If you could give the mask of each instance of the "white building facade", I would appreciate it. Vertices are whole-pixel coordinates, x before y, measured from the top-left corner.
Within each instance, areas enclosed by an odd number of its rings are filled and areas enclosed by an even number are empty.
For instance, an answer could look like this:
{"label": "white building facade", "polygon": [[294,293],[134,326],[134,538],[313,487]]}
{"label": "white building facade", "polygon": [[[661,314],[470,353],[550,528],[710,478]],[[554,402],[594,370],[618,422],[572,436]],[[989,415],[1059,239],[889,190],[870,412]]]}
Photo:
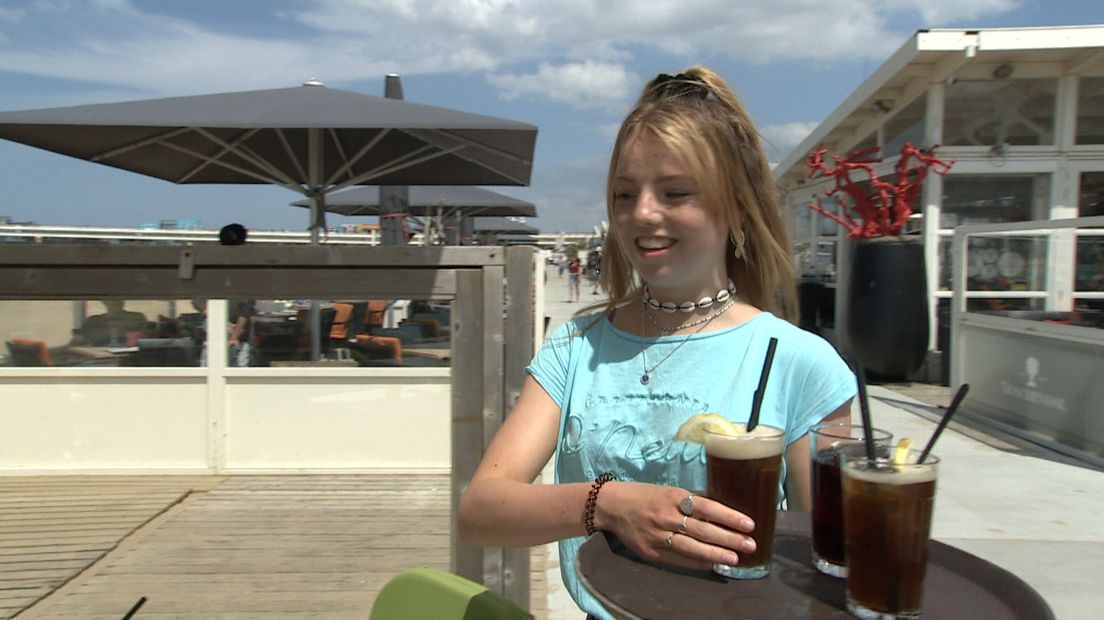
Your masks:
{"label": "white building facade", "polygon": [[[937,145],[936,156],[955,163],[947,176],[929,175],[907,232],[924,238],[931,323],[930,351],[946,350],[952,292],[952,243],[955,226],[1066,219],[1104,215],[1104,30],[1104,26],[968,30],[929,30],[917,32],[774,169],[790,231],[797,269],[806,281],[824,284],[827,321],[822,327],[832,330],[833,294],[838,273],[845,271],[850,244],[844,228],[806,206],[832,186],[832,180],[806,178],[806,155],[820,146],[840,155],[878,146],[885,158],[876,168],[883,179],[889,178],[904,142],[927,148]],[[1040,243],[1037,239],[1008,237],[997,240],[973,240],[965,270],[969,308],[1046,311],[1104,310],[1104,256],[1099,237],[1075,237],[1072,243]]]}

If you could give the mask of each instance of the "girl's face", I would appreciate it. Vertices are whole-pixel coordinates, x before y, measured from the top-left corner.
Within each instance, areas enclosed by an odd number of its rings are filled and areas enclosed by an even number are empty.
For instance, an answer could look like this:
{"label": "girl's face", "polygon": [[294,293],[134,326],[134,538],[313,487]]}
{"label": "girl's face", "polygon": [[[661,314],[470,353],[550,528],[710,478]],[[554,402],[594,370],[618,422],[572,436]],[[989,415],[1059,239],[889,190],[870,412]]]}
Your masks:
{"label": "girl's face", "polygon": [[705,204],[701,189],[680,156],[651,133],[643,132],[627,140],[621,151],[613,181],[613,227],[630,262],[655,294],[663,292],[661,299],[679,302],[713,294],[725,286],[727,279],[725,260],[727,229],[715,209]]}

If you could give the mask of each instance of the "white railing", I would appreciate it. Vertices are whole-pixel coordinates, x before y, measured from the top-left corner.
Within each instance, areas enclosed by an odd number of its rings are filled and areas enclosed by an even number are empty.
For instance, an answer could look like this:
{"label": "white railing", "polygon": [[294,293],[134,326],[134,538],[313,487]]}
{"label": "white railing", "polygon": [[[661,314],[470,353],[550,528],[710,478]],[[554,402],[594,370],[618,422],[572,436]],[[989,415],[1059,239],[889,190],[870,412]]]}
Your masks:
{"label": "white railing", "polygon": [[[170,242],[185,243],[208,242],[215,243],[219,242],[217,230],[197,229],[174,230],[169,229],[29,225],[9,224],[0,226],[0,242],[24,239],[37,240],[77,240],[115,242]],[[561,242],[584,249],[597,237],[592,233],[549,233],[533,235],[536,245],[543,249],[554,249]],[[248,243],[277,243],[310,244],[310,233],[306,231],[282,231],[248,230]],[[329,231],[321,236],[321,244],[380,245],[380,231],[371,230],[363,233],[352,233]],[[420,246],[420,240],[412,243]]]}
{"label": "white railing", "polygon": [[[192,229],[178,230],[166,229],[92,227],[25,225],[0,225],[0,238],[29,238],[37,240],[55,239],[60,240],[141,241],[198,242],[219,242],[218,230]],[[310,244],[310,233],[305,231],[275,231],[249,230],[247,238],[248,242]],[[366,233],[345,233],[331,232],[321,237],[324,243],[379,245],[379,231],[370,231]]]}

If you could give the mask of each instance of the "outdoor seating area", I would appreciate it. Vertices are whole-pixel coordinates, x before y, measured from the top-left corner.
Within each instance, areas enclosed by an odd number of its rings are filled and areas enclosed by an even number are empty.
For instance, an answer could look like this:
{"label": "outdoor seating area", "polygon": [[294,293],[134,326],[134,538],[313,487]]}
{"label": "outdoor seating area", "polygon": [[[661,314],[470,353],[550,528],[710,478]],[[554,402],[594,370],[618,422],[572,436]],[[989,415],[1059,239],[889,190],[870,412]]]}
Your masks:
{"label": "outdoor seating area", "polygon": [[[429,348],[447,352],[450,348],[448,323],[450,319],[447,304],[436,304],[437,310],[431,313],[419,312],[421,308],[430,306],[426,302],[403,300],[351,300],[327,302],[320,309],[319,332],[324,335],[320,352],[322,360],[353,360],[358,367],[417,365],[445,366],[449,355],[403,357],[403,348]],[[308,308],[301,307],[293,314],[282,312],[260,313],[253,317],[254,324],[251,339],[257,353],[249,365],[260,367],[296,362],[311,362],[311,326]]]}
{"label": "outdoor seating area", "polygon": [[[416,480],[410,491],[437,495],[451,508],[472,474],[475,460],[522,384],[523,361],[531,358],[538,336],[536,319],[543,288],[535,278],[539,256],[530,248],[407,248],[331,246],[265,247],[180,246],[0,245],[0,303],[33,307],[23,324],[27,330],[44,329],[42,320],[52,313],[77,323],[88,314],[74,310],[73,299],[133,300],[125,312],[173,318],[173,312],[157,310],[160,300],[204,300],[197,316],[153,324],[199,324],[205,336],[200,352],[205,366],[121,366],[116,357],[187,355],[187,344],[170,335],[122,334],[121,346],[60,343],[57,347],[93,360],[93,364],[64,367],[0,366],[0,382],[10,402],[35,403],[35,415],[8,407],[0,414],[6,432],[0,435],[0,468],[9,480],[56,475],[227,476],[243,481],[257,475],[274,476],[275,486],[286,491],[286,476],[310,475],[316,485],[335,474],[376,477],[398,485],[404,475],[439,476],[440,484]],[[484,555],[502,552],[461,544],[446,513],[428,556],[389,532],[359,532],[360,551],[379,548],[405,562],[431,562],[519,602],[529,599],[530,582],[502,576],[529,572],[529,554],[516,555],[490,569]],[[312,335],[320,336],[334,356],[274,363],[265,368],[234,364],[251,325],[270,336],[315,320],[310,308],[279,306],[281,300],[323,300],[331,316]],[[357,574],[343,588],[334,617],[347,617],[351,599],[367,610],[378,582]],[[261,573],[283,564],[308,564],[303,549],[281,550],[268,539],[262,546],[276,554],[255,567]],[[79,604],[111,598],[103,617],[119,618],[143,593],[131,600],[95,595]],[[405,499],[370,500],[343,520],[363,519],[370,511]],[[200,571],[209,582],[212,567],[200,558],[164,575]],[[292,598],[258,597],[259,603],[302,614]],[[239,538],[228,524],[214,533],[221,552]],[[352,350],[358,345],[380,349],[376,359],[359,365]],[[285,333],[283,345],[290,355],[302,355],[302,340]],[[390,577],[408,567],[383,561],[373,565]],[[114,563],[88,554],[82,561],[106,567],[104,575],[115,572]],[[334,331],[335,303],[353,306],[342,310],[344,333]],[[428,526],[424,512],[414,512],[405,521],[418,529]],[[346,298],[350,281],[363,282],[363,298]],[[131,589],[108,586],[110,592],[152,590],[147,579]],[[286,513],[263,529],[279,532],[288,523]],[[251,530],[265,519],[253,514],[240,519]],[[336,491],[335,502],[348,502],[356,491]],[[181,252],[190,262],[188,277],[181,277]],[[170,615],[185,613],[185,602],[168,607]],[[163,574],[148,566],[134,571],[143,576]],[[173,499],[161,507],[166,512],[186,503]],[[328,580],[336,566],[320,559]],[[18,548],[23,535],[16,532],[9,538]],[[228,594],[211,605],[241,599]],[[308,600],[312,610],[329,605]],[[231,341],[231,326],[243,340]],[[247,504],[261,496],[247,492]],[[154,562],[166,559],[153,549]]]}
{"label": "outdoor seating area", "polygon": [[[266,367],[325,360],[352,361],[354,366],[447,366],[450,348],[449,304],[390,299],[378,300],[320,301],[318,330],[322,334],[319,360],[312,359],[311,340],[312,331],[308,301],[256,300],[234,301],[230,312],[245,315],[239,340],[249,348],[232,350],[228,364],[235,367]],[[121,303],[143,311],[130,311],[140,322],[140,330],[112,326],[92,327],[102,322],[97,315],[84,316],[94,302],[77,300],[50,304],[6,301],[0,324],[0,336],[5,342],[7,351],[0,351],[0,366],[21,367],[206,367],[209,339],[228,338],[225,328],[207,326],[206,312],[179,313],[181,309],[197,303],[205,308],[209,300],[186,302],[170,300],[128,300]],[[412,356],[403,357],[403,348],[415,350]],[[431,355],[419,355],[424,350],[435,352]],[[156,316],[156,321],[145,320],[146,316]],[[21,337],[31,331],[35,337]]]}

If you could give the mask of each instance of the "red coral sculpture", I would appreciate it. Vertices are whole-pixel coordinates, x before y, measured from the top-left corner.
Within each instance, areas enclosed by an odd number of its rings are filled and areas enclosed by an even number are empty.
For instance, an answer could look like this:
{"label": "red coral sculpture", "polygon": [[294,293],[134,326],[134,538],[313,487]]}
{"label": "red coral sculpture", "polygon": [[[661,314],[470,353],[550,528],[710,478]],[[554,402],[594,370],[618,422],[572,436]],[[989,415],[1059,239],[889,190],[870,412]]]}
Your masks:
{"label": "red coral sculpture", "polygon": [[[866,239],[885,236],[900,236],[909,218],[929,170],[944,176],[956,162],[939,159],[934,154],[935,146],[925,151],[907,141],[902,148],[900,157],[895,167],[896,181],[890,182],[881,180],[875,171],[874,165],[880,163],[883,159],[875,157],[878,147],[854,151],[845,159],[833,153],[834,167],[825,163],[826,148],[814,149],[807,157],[807,179],[820,176],[835,178],[835,186],[825,191],[825,196],[841,195],[837,200],[839,215],[824,208],[820,197],[806,206],[835,221],[848,230],[848,237]],[[861,188],[851,175],[857,172],[865,174],[869,181],[869,189]]]}

